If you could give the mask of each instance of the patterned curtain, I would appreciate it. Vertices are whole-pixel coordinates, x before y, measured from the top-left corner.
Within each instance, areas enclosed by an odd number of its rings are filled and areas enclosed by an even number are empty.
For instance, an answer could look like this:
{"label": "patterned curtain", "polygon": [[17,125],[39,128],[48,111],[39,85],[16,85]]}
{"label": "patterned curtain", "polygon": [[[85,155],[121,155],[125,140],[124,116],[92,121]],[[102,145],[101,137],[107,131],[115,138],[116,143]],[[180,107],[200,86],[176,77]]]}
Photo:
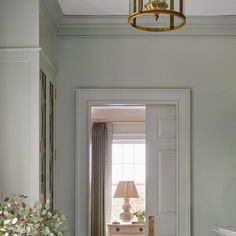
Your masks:
{"label": "patterned curtain", "polygon": [[91,232],[92,236],[105,236],[107,228],[107,223],[110,223],[111,217],[111,211],[112,189],[112,152],[112,124],[102,123],[94,123],[92,129],[92,176],[91,199]]}

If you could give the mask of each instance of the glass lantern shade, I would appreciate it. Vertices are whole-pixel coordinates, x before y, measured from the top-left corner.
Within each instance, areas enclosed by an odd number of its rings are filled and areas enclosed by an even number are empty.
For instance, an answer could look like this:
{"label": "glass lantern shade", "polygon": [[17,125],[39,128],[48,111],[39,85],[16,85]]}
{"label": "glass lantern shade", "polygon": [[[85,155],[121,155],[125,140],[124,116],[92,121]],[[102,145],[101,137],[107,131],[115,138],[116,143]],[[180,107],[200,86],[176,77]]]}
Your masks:
{"label": "glass lantern shade", "polygon": [[130,0],[129,9],[129,14],[128,21],[131,26],[137,29],[145,31],[155,32],[159,32],[175,30],[180,28],[186,24],[186,18],[183,12],[184,6],[183,0]]}

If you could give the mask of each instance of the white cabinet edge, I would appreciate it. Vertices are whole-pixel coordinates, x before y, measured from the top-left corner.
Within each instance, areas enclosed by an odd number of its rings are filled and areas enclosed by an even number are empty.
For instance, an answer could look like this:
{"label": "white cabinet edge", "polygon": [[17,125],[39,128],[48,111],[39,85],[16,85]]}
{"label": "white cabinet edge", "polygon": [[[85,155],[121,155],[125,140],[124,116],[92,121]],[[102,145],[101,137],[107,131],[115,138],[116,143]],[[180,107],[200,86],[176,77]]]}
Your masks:
{"label": "white cabinet edge", "polygon": [[236,236],[236,227],[217,227],[213,229],[212,228],[212,233],[213,231],[216,235],[223,236]]}

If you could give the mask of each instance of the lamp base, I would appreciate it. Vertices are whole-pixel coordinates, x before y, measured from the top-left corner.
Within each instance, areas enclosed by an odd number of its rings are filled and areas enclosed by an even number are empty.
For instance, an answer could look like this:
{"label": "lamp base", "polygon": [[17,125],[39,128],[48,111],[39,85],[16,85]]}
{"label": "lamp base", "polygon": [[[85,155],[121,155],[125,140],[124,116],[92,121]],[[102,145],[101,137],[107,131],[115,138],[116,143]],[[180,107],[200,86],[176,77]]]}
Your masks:
{"label": "lamp base", "polygon": [[122,212],[120,215],[120,219],[124,222],[130,222],[132,220],[133,216],[133,214],[129,212]]}
{"label": "lamp base", "polygon": [[123,211],[120,215],[120,219],[124,222],[130,222],[132,220],[133,216],[134,215],[130,212],[129,211],[131,208],[131,206],[129,202],[129,198],[124,198],[124,203],[122,209],[123,207],[124,213]]}

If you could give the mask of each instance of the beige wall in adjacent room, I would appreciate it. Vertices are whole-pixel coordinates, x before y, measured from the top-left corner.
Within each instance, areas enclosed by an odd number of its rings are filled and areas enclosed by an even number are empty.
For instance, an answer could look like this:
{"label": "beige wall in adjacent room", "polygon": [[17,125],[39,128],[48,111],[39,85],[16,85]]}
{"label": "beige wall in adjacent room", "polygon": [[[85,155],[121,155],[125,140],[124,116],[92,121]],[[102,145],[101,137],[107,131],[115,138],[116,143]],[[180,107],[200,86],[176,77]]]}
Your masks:
{"label": "beige wall in adjacent room", "polygon": [[89,37],[85,38],[73,37],[57,37],[57,46],[58,73],[57,82],[58,93],[57,102],[57,137],[57,168],[56,172],[57,186],[57,205],[69,216],[69,224],[72,235],[74,231],[75,205],[75,91],[78,87],[111,88],[192,88],[191,114],[192,130],[191,188],[192,212],[192,236],[212,236],[211,230],[214,226],[235,224],[236,220],[236,112],[236,37],[223,37],[217,36],[211,37],[175,36],[171,37],[163,36],[158,37]]}

